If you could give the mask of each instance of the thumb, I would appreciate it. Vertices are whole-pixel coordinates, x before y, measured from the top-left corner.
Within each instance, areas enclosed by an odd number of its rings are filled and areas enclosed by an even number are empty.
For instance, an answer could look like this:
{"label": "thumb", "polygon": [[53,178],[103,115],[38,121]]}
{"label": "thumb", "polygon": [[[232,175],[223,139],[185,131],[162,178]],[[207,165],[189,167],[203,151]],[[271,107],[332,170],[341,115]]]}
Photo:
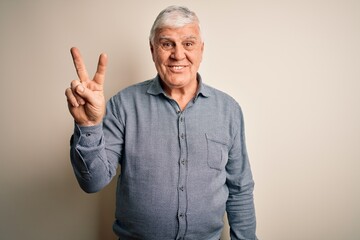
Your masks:
{"label": "thumb", "polygon": [[81,96],[84,94],[85,88],[82,84],[79,84],[76,88],[76,92]]}
{"label": "thumb", "polygon": [[76,87],[76,91],[77,95],[81,97],[86,102],[92,103],[93,101],[94,96],[92,91],[87,88],[82,84],[80,84]]}

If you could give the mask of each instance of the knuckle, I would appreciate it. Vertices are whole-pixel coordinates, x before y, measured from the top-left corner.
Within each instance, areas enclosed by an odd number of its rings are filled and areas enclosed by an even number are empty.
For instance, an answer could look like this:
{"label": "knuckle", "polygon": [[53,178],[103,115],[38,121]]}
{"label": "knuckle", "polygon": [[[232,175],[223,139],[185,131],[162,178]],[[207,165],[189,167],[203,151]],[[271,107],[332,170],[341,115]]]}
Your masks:
{"label": "knuckle", "polygon": [[72,95],[72,91],[71,88],[66,88],[65,93],[65,94],[68,98]]}
{"label": "knuckle", "polygon": [[74,80],[72,81],[71,82],[71,88],[73,89],[80,84],[81,84],[79,80]]}

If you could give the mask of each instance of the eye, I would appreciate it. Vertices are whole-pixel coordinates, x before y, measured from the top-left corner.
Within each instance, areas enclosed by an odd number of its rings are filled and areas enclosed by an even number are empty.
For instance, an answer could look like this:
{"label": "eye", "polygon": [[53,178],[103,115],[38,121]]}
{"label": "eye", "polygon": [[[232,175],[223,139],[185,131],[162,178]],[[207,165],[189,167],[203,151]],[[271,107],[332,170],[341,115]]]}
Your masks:
{"label": "eye", "polygon": [[183,44],[185,49],[190,50],[191,50],[195,47],[195,43],[193,42],[186,42]]}
{"label": "eye", "polygon": [[167,50],[171,50],[174,46],[175,45],[171,42],[161,42],[160,44],[163,49]]}

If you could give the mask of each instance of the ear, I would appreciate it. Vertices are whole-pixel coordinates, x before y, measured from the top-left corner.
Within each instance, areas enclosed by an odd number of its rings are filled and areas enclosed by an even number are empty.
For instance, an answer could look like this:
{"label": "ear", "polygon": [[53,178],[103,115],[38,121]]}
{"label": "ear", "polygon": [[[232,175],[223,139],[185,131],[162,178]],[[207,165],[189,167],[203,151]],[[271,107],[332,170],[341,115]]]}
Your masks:
{"label": "ear", "polygon": [[204,49],[204,42],[202,42],[201,51],[201,62],[202,60]]}
{"label": "ear", "polygon": [[155,52],[154,48],[153,43],[152,45],[151,41],[149,41],[150,50],[151,52],[153,61],[155,61],[154,58],[154,50]]}

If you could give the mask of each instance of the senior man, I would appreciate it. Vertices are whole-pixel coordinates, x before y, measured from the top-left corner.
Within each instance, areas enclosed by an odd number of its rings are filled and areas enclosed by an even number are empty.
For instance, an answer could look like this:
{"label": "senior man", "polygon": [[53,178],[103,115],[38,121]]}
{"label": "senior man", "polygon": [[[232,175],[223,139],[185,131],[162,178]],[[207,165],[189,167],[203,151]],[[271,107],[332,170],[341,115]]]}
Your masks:
{"label": "senior man", "polygon": [[195,13],[184,7],[172,6],[161,11],[153,24],[150,34],[150,50],[158,74],[155,78],[130,86],[116,94],[106,104],[103,90],[107,60],[105,53],[100,55],[97,70],[93,79],[89,78],[78,49],[72,47],[71,52],[79,79],[71,82],[71,87],[66,90],[69,110],[75,120],[75,129],[71,141],[71,160],[76,177],[82,189],[87,192],[97,192],[107,185],[116,174],[117,165],[121,165],[121,172],[118,179],[116,198],[116,219],[113,226],[114,233],[122,240],[134,239],[163,240],[173,239],[216,240],[220,239],[225,211],[228,213],[231,239],[256,239],[255,233],[256,223],[253,196],[254,184],[245,144],[243,116],[240,107],[236,101],[226,94],[203,83],[198,71],[202,58],[204,45],[200,30],[199,21]]}

